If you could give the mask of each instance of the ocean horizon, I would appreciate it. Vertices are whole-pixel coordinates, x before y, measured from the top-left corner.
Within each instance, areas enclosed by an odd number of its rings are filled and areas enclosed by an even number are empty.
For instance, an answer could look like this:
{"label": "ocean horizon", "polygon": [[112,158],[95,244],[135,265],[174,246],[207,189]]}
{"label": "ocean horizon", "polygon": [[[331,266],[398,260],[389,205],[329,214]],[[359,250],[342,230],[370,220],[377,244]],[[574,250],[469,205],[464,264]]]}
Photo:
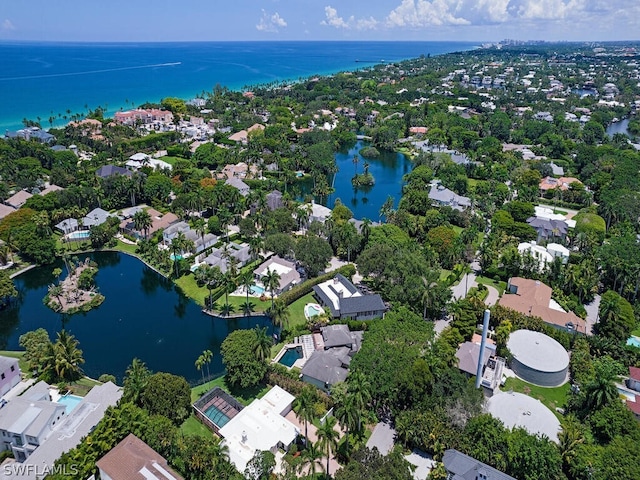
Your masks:
{"label": "ocean horizon", "polygon": [[216,84],[234,90],[283,81],[294,81],[316,75],[326,75],[365,68],[376,64],[393,62],[421,56],[438,55],[477,48],[478,42],[348,41],[261,41],[172,42],[143,43],[139,42],[52,42],[2,41],[0,45],[0,56],[3,60],[3,69],[0,75],[0,89],[3,93],[3,100],[0,104],[0,132],[22,128],[22,119],[39,120],[43,128],[58,127],[67,123],[73,114],[86,114],[88,109],[105,108],[108,115],[148,102],[157,102],[166,97],[191,98],[213,90]]}

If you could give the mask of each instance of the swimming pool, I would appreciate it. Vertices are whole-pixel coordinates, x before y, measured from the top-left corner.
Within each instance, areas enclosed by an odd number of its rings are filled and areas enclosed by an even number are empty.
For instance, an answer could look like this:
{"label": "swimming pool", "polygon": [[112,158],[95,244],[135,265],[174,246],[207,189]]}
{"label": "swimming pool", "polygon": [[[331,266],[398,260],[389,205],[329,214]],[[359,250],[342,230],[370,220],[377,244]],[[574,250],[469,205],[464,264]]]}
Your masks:
{"label": "swimming pool", "polygon": [[262,295],[265,293],[265,289],[263,286],[259,285],[253,285],[251,288],[251,294],[256,295]]}
{"label": "swimming pool", "polygon": [[80,240],[89,239],[90,237],[90,232],[87,230],[82,230],[84,231],[79,231],[73,232],[67,235],[67,239],[74,240]]}
{"label": "swimming pool", "polygon": [[640,338],[635,336],[631,336],[627,341],[626,343],[628,346],[632,346],[638,348],[640,348]]}
{"label": "swimming pool", "polygon": [[170,256],[170,260],[173,261],[178,260],[182,260],[183,258],[183,256],[181,255],[177,255],[171,254]]}
{"label": "swimming pool", "polygon": [[230,417],[223,412],[219,407],[215,405],[211,405],[204,413],[218,428],[221,428],[229,422]]}
{"label": "swimming pool", "polygon": [[287,348],[286,352],[282,356],[277,362],[288,367],[291,368],[298,359],[303,358],[302,347],[298,346],[291,348]]}
{"label": "swimming pool", "polygon": [[324,310],[320,305],[311,303],[305,305],[304,310],[305,317],[308,319],[309,318],[320,315],[324,313]]}
{"label": "swimming pool", "polygon": [[63,404],[66,407],[65,412],[66,415],[69,415],[75,408],[83,399],[83,398],[72,394],[68,394],[61,397],[60,398],[57,403]]}

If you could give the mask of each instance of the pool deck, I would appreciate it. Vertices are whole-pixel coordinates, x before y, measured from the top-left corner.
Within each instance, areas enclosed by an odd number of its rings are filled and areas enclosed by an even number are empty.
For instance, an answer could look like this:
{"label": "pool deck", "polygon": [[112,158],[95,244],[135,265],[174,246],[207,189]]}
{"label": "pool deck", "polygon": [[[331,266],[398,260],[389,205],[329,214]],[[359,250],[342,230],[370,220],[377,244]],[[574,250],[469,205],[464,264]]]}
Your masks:
{"label": "pool deck", "polygon": [[303,357],[296,360],[291,367],[287,367],[289,370],[294,367],[301,369],[315,350],[314,342],[312,335],[303,335],[303,336],[295,338],[293,343],[285,344],[272,361],[272,363],[278,363],[288,349],[302,346]]}

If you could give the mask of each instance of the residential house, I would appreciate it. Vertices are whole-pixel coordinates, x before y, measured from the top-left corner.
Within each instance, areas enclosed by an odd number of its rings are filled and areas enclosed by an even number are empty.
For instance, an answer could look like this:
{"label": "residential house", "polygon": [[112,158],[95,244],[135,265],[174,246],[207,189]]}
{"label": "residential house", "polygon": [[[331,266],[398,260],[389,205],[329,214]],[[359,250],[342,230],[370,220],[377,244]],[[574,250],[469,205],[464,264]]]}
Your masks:
{"label": "residential house", "polygon": [[282,198],[283,197],[281,192],[277,190],[273,190],[273,191],[266,195],[266,204],[268,209],[272,211],[277,209],[283,207],[284,204]]}
{"label": "residential house", "polygon": [[49,385],[44,382],[40,382],[23,394],[8,401],[0,410],[0,436],[2,443],[0,450],[11,450],[17,462],[24,462],[46,439],[57,425],[66,416],[65,405],[52,402],[48,392]]}
{"label": "residential house", "polygon": [[55,225],[56,229],[64,234],[67,234],[78,230],[79,226],[78,220],[73,218],[67,218]]}
{"label": "residential house", "polygon": [[54,144],[56,140],[55,136],[43,130],[38,127],[29,127],[15,131],[6,130],[5,135],[6,138],[17,139],[23,139],[29,141],[34,141],[45,144],[49,145]]}
{"label": "residential house", "polygon": [[242,196],[246,196],[248,195],[250,191],[250,187],[244,182],[241,179],[234,177],[230,178],[228,178],[225,182],[226,185],[229,185],[235,188],[239,191]]}
{"label": "residential house", "polygon": [[499,305],[516,311],[528,316],[541,318],[544,322],[556,328],[570,332],[586,333],[586,322],[572,312],[565,312],[552,298],[552,289],[542,282],[518,277],[513,277],[509,280],[506,292],[499,300]]}
{"label": "residential house", "polygon": [[447,480],[516,480],[516,479],[498,470],[454,449],[447,449],[442,458],[442,462],[447,473]]}
{"label": "residential house", "polygon": [[129,159],[125,165],[132,170],[137,171],[146,166],[150,167],[156,170],[172,169],[172,165],[162,160],[155,158],[143,153],[137,153],[129,157]]}
{"label": "residential house", "polygon": [[[311,207],[311,211],[309,217],[308,222],[311,223],[315,221],[323,223],[331,216],[332,210],[320,204],[312,202]],[[305,208],[305,205],[303,205],[298,208]]]}
{"label": "residential house", "polygon": [[128,111],[118,112],[114,113],[114,121],[117,123],[132,126],[139,122],[140,124],[163,123],[171,123],[173,120],[173,114],[169,111],[151,108],[152,109],[136,109]]}
{"label": "residential house", "polygon": [[182,476],[177,473],[170,467],[165,459],[148,445],[133,434],[130,434],[95,463],[98,468],[101,480],[183,480]]}
{"label": "residential house", "polygon": [[108,218],[112,216],[110,213],[100,208],[95,208],[85,216],[82,220],[82,225],[89,228],[94,226],[101,225],[106,222]]}
{"label": "residential house", "polygon": [[442,206],[449,206],[454,209],[461,211],[471,206],[471,200],[467,197],[459,195],[445,187],[436,180],[431,183],[430,190],[428,196],[431,201]]}
{"label": "residential house", "polygon": [[[505,366],[505,360],[497,356],[495,343],[492,339],[487,339],[483,359],[482,374],[481,385],[493,393],[498,386],[502,377],[502,372]],[[460,344],[456,354],[458,361],[458,368],[470,377],[476,376],[480,353],[481,336],[475,333],[471,341]]]}
{"label": "residential house", "polygon": [[251,250],[249,245],[245,243],[239,244],[232,242],[225,245],[225,248],[213,248],[208,256],[201,260],[202,262],[214,267],[218,266],[223,273],[226,273],[229,263],[228,257],[237,259],[237,266],[241,267],[247,264],[251,259]]}
{"label": "residential house", "polygon": [[329,392],[332,386],[346,379],[351,359],[359,350],[362,342],[362,331],[351,332],[347,325],[341,324],[322,327],[320,335],[314,333],[314,343],[316,343],[316,349],[307,360],[302,369],[302,380],[323,390]]}
{"label": "residential house", "polygon": [[629,368],[629,377],[627,381],[627,386],[631,389],[637,392],[640,392],[640,368],[631,366]]}
{"label": "residential house", "polygon": [[49,184],[45,186],[45,187],[40,193],[41,196],[44,196],[52,192],[65,190],[64,189],[64,188],[54,184]]}
{"label": "residential house", "polygon": [[195,251],[194,253],[198,254],[214,245],[218,242],[218,238],[215,234],[207,233],[203,235],[191,229],[188,223],[184,221],[179,221],[167,227],[163,232],[163,242],[166,246],[170,246],[173,239],[177,237],[179,233],[184,234],[185,238],[193,242]]}
{"label": "residential house", "polygon": [[568,232],[569,227],[567,221],[537,217],[531,217],[527,219],[527,223],[535,229],[537,233],[537,242],[545,242],[551,240],[559,239],[564,240]]}
{"label": "residential house", "polygon": [[328,307],[333,317],[342,319],[349,318],[357,320],[366,320],[383,317],[387,308],[379,294],[363,294],[347,279],[342,274],[337,274],[334,278],[314,286],[313,289],[315,296],[321,305]]}
{"label": "residential house", "polygon": [[279,294],[287,290],[300,283],[301,279],[300,275],[296,269],[295,264],[283,259],[278,256],[273,256],[253,271],[254,275],[256,279],[262,281],[263,285],[265,282],[265,277],[269,271],[278,273],[280,278],[278,288],[273,292],[279,295]]}
{"label": "residential house", "polygon": [[[10,474],[5,473],[5,479],[37,480],[36,473],[41,472],[46,468],[51,469],[55,461],[64,453],[76,447],[95,427],[103,417],[107,408],[115,406],[122,396],[122,389],[111,382],[93,387],[77,406],[67,415],[61,415],[60,421],[56,420],[55,424],[44,441],[28,457],[22,464],[27,466],[22,473],[15,471]],[[35,403],[29,396],[29,393],[40,384],[37,384],[21,396],[11,400],[9,404],[18,398],[24,398],[27,402]],[[64,411],[66,406],[49,401],[52,405],[60,405]],[[10,405],[0,409],[0,417],[3,411]],[[29,406],[29,411],[33,413],[33,409]],[[46,390],[48,396],[48,387],[45,383]]]}
{"label": "residential house", "polygon": [[96,176],[103,179],[108,178],[115,175],[121,175],[129,177],[133,176],[133,172],[125,168],[119,167],[111,164],[100,167],[96,172]]}
{"label": "residential house", "polygon": [[558,189],[562,191],[567,191],[572,183],[576,183],[582,185],[582,182],[576,178],[572,177],[564,177],[556,178],[548,176],[540,180],[539,187],[541,193],[554,189]]}
{"label": "residential house", "polygon": [[4,218],[8,215],[16,211],[14,208],[7,205],[3,204],[0,203],[0,219]]}
{"label": "residential house", "polygon": [[244,472],[248,463],[253,457],[256,451],[269,451],[275,454],[281,449],[287,451],[295,441],[300,432],[296,426],[284,417],[291,411],[295,397],[280,387],[276,385],[261,398],[257,399],[234,415],[219,431],[223,444],[227,447],[229,460],[239,472]]}
{"label": "residential house", "polygon": [[18,384],[21,378],[21,372],[18,364],[18,360],[10,357],[0,356],[0,397],[4,396],[11,389]]}
{"label": "residential house", "polygon": [[229,140],[244,144],[248,143],[248,134],[253,131],[258,130],[264,130],[266,126],[256,123],[250,127],[246,130],[242,130],[233,134],[229,136]]}
{"label": "residential house", "polygon": [[6,199],[4,203],[9,206],[15,208],[13,209],[18,209],[22,207],[26,202],[29,199],[34,195],[24,190],[20,190],[10,197]]}
{"label": "residential house", "polygon": [[179,221],[179,217],[171,212],[163,214],[152,208],[142,205],[121,210],[121,215],[124,219],[120,224],[120,230],[124,233],[134,236],[138,238],[143,238],[145,232],[136,230],[133,217],[137,211],[145,210],[151,218],[152,224],[148,231],[148,235],[150,236],[158,230],[167,228],[171,225]]}

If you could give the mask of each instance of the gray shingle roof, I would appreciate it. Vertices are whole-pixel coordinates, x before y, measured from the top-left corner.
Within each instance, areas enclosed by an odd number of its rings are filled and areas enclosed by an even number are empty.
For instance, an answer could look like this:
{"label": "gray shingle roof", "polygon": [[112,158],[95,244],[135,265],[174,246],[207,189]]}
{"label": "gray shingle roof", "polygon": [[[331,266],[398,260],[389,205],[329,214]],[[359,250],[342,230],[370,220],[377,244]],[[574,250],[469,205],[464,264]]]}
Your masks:
{"label": "gray shingle roof", "polygon": [[358,296],[342,299],[340,303],[340,307],[341,315],[346,316],[354,315],[359,313],[368,312],[384,311],[386,308],[382,298],[377,293],[372,295],[366,295]]}
{"label": "gray shingle roof", "polygon": [[124,168],[109,164],[99,168],[96,172],[96,176],[103,178],[112,177],[110,176],[117,175],[132,176],[132,172]]}
{"label": "gray shingle roof", "polygon": [[479,477],[479,473],[483,474],[483,478],[487,480],[516,480],[516,479],[467,455],[454,449],[450,449],[445,451],[442,461],[446,470],[452,475],[448,478],[452,480],[477,480]]}
{"label": "gray shingle roof", "polygon": [[333,385],[346,379],[348,373],[347,369],[343,367],[343,361],[335,354],[341,352],[334,352],[331,350],[326,351],[318,350],[313,353],[309,358],[302,369],[302,374],[329,385]]}
{"label": "gray shingle roof", "polygon": [[331,325],[321,328],[325,349],[342,346],[349,346],[353,344],[353,339],[350,333],[348,325],[338,324],[340,325]]}
{"label": "gray shingle roof", "polygon": [[527,219],[527,223],[535,229],[542,237],[565,236],[568,231],[568,226],[566,222],[561,220],[556,220],[539,217],[531,217]]}

